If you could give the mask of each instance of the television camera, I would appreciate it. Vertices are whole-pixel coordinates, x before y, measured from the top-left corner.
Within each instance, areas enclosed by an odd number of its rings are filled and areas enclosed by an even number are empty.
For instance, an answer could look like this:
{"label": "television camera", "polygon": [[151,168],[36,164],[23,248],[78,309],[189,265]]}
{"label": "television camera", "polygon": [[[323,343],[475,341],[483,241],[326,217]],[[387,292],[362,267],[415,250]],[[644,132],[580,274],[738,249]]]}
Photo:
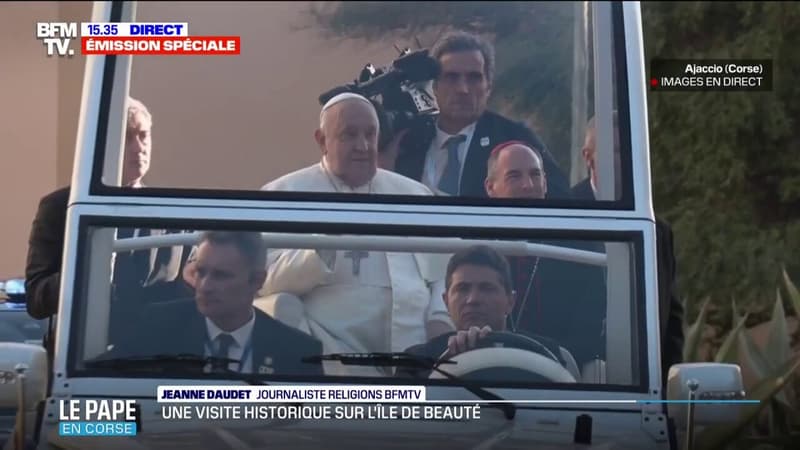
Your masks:
{"label": "television camera", "polygon": [[370,63],[364,66],[358,78],[351,83],[335,87],[321,94],[318,99],[321,106],[336,95],[347,92],[357,93],[369,99],[376,107],[380,123],[379,149],[383,149],[385,145],[394,137],[395,133],[408,127],[418,118],[435,116],[439,111],[434,97],[427,89],[428,82],[438,77],[439,67],[438,62],[429,56],[427,48],[413,51],[407,48],[387,67],[379,68]]}

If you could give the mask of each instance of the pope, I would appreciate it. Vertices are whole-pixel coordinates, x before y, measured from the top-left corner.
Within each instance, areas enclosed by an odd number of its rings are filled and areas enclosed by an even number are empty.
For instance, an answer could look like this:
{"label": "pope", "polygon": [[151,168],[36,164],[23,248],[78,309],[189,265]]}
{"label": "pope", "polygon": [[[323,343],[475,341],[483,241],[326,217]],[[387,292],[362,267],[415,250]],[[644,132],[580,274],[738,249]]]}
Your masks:
{"label": "pope", "polygon": [[[270,252],[268,274],[260,295],[266,296],[289,295],[301,300],[305,319],[300,327],[322,341],[324,352],[379,352],[400,351],[454,329],[441,295],[444,289],[444,273],[446,266],[446,255],[419,254],[373,251],[284,249]],[[314,136],[322,154],[321,162],[283,176],[263,186],[262,190],[368,194],[433,195],[426,186],[409,178],[377,167],[379,120],[373,104],[365,97],[352,93],[344,93],[331,98],[323,107],[320,114],[320,125]],[[372,373],[376,370],[341,366],[345,374]]]}

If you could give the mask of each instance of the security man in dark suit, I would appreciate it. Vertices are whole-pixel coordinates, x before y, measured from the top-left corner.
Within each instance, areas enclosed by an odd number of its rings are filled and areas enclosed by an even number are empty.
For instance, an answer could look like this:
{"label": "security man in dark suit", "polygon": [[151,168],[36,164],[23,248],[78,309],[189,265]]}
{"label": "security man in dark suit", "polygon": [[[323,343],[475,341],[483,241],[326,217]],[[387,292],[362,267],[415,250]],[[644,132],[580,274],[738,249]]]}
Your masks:
{"label": "security man in dark suit", "polygon": [[[684,338],[683,325],[684,307],[677,295],[676,259],[674,254],[673,233],[669,224],[656,216],[656,233],[658,284],[661,342],[662,381],[665,384],[670,366],[683,362],[683,352]],[[596,169],[596,138],[595,121],[594,117],[588,121],[582,154],[589,172],[587,177],[572,188],[574,199],[595,200],[597,187],[602,182]],[[619,133],[617,111],[612,114],[614,129],[615,188],[618,192],[621,188]]]}
{"label": "security man in dark suit", "polygon": [[[583,367],[594,359],[605,359],[605,348],[603,336],[603,324],[606,317],[606,288],[604,270],[600,267],[535,256],[509,256],[513,287],[516,292],[517,300],[509,317],[509,327],[513,330],[545,335],[556,340],[573,354],[579,366]],[[514,198],[543,199],[547,191],[547,174],[543,167],[542,158],[538,150],[520,141],[508,141],[497,145],[491,150],[485,182],[487,194],[492,198]],[[590,241],[546,241],[547,244],[587,251],[597,251],[603,243]]]}
{"label": "security man in dark suit", "polygon": [[[58,312],[59,289],[70,187],[66,186],[45,196],[41,200],[31,228],[25,275],[28,314],[37,319],[49,318]],[[181,266],[188,255],[188,250],[178,246],[119,254],[115,263],[113,288],[115,301],[112,309],[114,317],[125,316],[128,302],[169,299],[184,297],[192,293],[180,277]],[[127,124],[125,150],[123,162],[122,186],[136,188],[143,187],[142,180],[150,168],[152,117],[146,106],[136,99],[127,98]],[[135,229],[119,229],[118,238],[166,233],[164,230]],[[45,347],[52,351],[52,323],[50,332],[45,338]],[[112,332],[119,327],[112,326]]]}
{"label": "security man in dark suit", "polygon": [[187,266],[188,281],[195,289],[194,299],[152,304],[142,310],[136,321],[138,331],[121,345],[121,353],[131,356],[176,355],[187,354],[232,359],[227,368],[223,365],[215,368],[245,373],[292,375],[323,375],[322,365],[315,363],[303,363],[301,359],[322,354],[322,345],[317,339],[282,323],[253,307],[253,302],[266,277],[266,247],[259,232],[210,231],[204,233],[193,257],[192,265]]}
{"label": "security man in dark suit", "polygon": [[493,84],[495,67],[493,47],[478,36],[463,32],[456,32],[444,36],[431,50],[431,56],[439,62],[439,75],[432,85],[439,110],[438,118],[420,117],[403,138],[394,171],[426,184],[435,194],[474,197],[487,197],[483,184],[486,173],[489,151],[498,143],[511,140],[525,141],[541,151],[548,177],[548,198],[570,198],[569,183],[553,157],[536,135],[523,124],[513,121],[485,109]]}
{"label": "security man in dark suit", "polygon": [[36,319],[45,319],[56,313],[58,309],[60,278],[66,223],[67,206],[70,194],[70,187],[65,187],[52,192],[41,199],[31,228],[25,275],[26,303],[28,314]]}

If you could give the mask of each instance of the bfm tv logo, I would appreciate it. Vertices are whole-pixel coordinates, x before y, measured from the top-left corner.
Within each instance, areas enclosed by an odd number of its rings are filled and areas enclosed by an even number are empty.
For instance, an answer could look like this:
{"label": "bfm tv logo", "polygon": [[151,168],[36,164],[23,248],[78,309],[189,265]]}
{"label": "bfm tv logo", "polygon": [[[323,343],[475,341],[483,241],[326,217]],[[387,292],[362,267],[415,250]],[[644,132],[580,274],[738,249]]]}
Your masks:
{"label": "bfm tv logo", "polygon": [[137,432],[137,412],[136,401],[119,399],[111,400],[90,400],[59,400],[59,436],[134,436]]}
{"label": "bfm tv logo", "polygon": [[44,45],[47,49],[47,56],[57,55],[60,57],[73,56],[75,52],[70,47],[71,40],[77,38],[77,23],[43,22],[37,22],[36,35],[37,39],[41,39]]}

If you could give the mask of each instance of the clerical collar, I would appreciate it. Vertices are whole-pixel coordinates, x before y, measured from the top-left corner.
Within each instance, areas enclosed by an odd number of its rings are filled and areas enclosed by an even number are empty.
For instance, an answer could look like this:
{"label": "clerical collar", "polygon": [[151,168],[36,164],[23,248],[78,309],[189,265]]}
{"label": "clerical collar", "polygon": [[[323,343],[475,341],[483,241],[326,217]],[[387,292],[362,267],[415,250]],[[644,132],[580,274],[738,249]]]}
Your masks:
{"label": "clerical collar", "polygon": [[245,346],[252,333],[254,327],[255,317],[255,312],[251,308],[251,317],[249,321],[237,329],[231,332],[227,332],[222,330],[207,317],[206,318],[206,325],[209,338],[213,343],[220,334],[226,333],[232,336],[237,344],[241,347]]}
{"label": "clerical collar", "polygon": [[333,187],[337,192],[346,193],[354,193],[367,194],[372,192],[372,179],[368,183],[353,189],[332,172],[327,166],[324,155],[320,163],[322,171],[325,173]]}

